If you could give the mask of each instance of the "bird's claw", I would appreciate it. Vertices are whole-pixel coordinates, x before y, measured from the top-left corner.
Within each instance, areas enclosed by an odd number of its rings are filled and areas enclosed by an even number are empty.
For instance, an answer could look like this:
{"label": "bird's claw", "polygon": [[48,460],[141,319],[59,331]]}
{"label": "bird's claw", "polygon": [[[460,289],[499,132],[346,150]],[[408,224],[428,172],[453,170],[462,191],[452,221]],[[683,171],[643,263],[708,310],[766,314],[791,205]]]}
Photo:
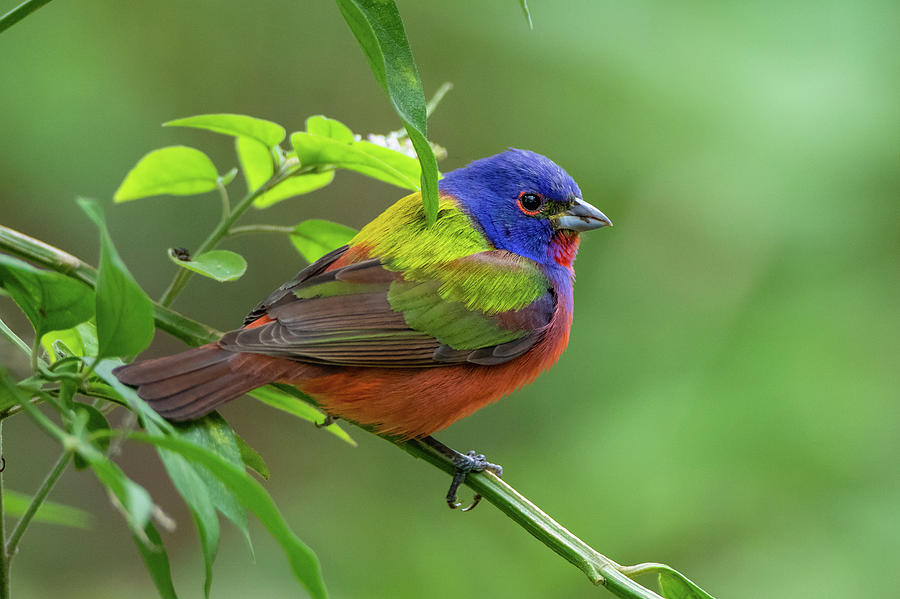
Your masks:
{"label": "bird's claw", "polygon": [[[478,454],[474,451],[470,451],[466,454],[458,454],[453,458],[453,462],[456,469],[449,489],[446,498],[448,506],[452,509],[458,508],[462,504],[458,501],[457,494],[458,488],[465,480],[469,472],[476,472],[489,471],[502,478],[502,466],[487,461],[483,454]],[[475,508],[481,500],[481,496],[476,493],[471,504],[460,511],[469,511]]]}

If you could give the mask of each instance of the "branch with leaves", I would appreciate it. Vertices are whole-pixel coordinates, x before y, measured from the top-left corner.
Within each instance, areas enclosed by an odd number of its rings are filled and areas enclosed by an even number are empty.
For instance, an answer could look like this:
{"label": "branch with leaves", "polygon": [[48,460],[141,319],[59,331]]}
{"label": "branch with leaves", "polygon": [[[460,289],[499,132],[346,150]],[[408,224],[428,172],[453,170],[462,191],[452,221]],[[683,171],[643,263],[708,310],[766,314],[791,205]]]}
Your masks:
{"label": "branch with leaves", "polygon": [[[146,348],[158,328],[193,346],[216,341],[221,332],[176,312],[169,307],[196,273],[223,282],[238,280],[248,268],[243,256],[217,246],[233,236],[258,233],[286,236],[308,262],[345,243],[355,232],[341,224],[312,219],[293,226],[237,224],[251,206],[260,208],[328,186],[339,169],[349,170],[409,190],[421,190],[427,216],[432,222],[437,214],[438,149],[427,141],[426,119],[448,88],[443,86],[427,106],[398,11],[392,1],[337,0],[338,6],[406,129],[364,140],[339,121],[322,116],[307,118],[305,130],[288,135],[282,126],[266,120],[235,114],[202,115],[171,121],[165,125],[198,128],[233,137],[239,166],[222,174],[202,151],[181,145],[164,148],[146,154],[127,175],[113,198],[118,203],[159,195],[192,195],[217,191],[223,215],[197,249],[171,248],[165,254],[179,268],[158,303],[149,299],[118,255],[99,203],[81,198],[78,203],[99,231],[101,254],[97,269],[70,254],[1,225],[0,229],[0,287],[19,305],[33,326],[34,342],[29,345],[0,320],[0,332],[27,356],[33,373],[16,382],[0,367],[0,422],[21,412],[61,448],[60,456],[32,498],[4,489],[0,497],[0,599],[9,597],[9,566],[30,523],[42,521],[81,525],[88,519],[82,511],[45,501],[67,466],[91,471],[108,491],[113,504],[122,514],[161,598],[177,597],[159,527],[168,528],[171,523],[146,490],[135,482],[110,458],[109,443],[127,440],[154,445],[172,482],[188,506],[197,529],[204,558],[204,593],[208,598],[219,537],[219,512],[248,536],[247,511],[256,515],[284,550],[295,577],[314,598],[327,596],[317,556],[291,530],[262,484],[247,471],[269,476],[263,459],[216,413],[185,425],[165,421],[111,374],[113,369]],[[593,549],[496,476],[487,472],[470,474],[465,483],[560,556],[574,564],[593,582],[624,598],[661,597],[632,578],[644,574],[657,574],[662,597],[707,599],[711,597],[677,571],[658,563],[622,566]],[[308,397],[292,387],[275,384],[257,389],[249,394],[267,405],[320,425],[326,420]],[[399,442],[383,437],[411,455],[450,473],[455,468],[446,456],[420,441]],[[136,416],[143,432],[111,427],[106,415],[119,406]],[[0,19],[0,30],[10,26],[46,2],[28,2]],[[248,188],[240,200],[233,204],[228,189],[240,171]],[[9,534],[2,528],[3,512],[20,518]],[[332,423],[326,430],[355,445],[344,430]],[[532,25],[526,1],[520,5]]]}
{"label": "branch with leaves", "polygon": [[[48,376],[44,383],[53,386],[55,363],[78,363],[74,371],[77,394],[126,405],[139,416],[146,433],[125,436],[156,445],[173,482],[191,507],[207,560],[206,590],[211,580],[211,560],[219,534],[212,517],[218,509],[245,531],[246,517],[236,503],[260,515],[287,552],[296,575],[314,595],[323,588],[314,554],[290,533],[262,488],[242,471],[246,465],[263,472],[262,460],[217,415],[177,428],[158,417],[130,388],[122,386],[111,374],[117,356],[137,353],[148,340],[136,343],[133,336],[119,338],[116,333],[147,329],[146,321],[195,346],[216,339],[219,333],[146,298],[120,261],[106,229],[98,203],[80,199],[80,203],[101,231],[101,261],[99,272],[73,256],[0,226],[0,249],[57,271],[41,271],[11,257],[0,256],[0,280],[31,318],[37,335],[50,350],[51,365],[37,368]],[[294,195],[302,186],[281,189],[294,178],[316,176],[317,158],[328,152],[327,173],[346,167],[389,182],[413,185],[417,162],[407,155],[359,140],[342,122],[320,116],[307,119],[307,131],[292,134],[294,153],[274,145],[265,148],[266,161],[255,161],[246,152],[247,132],[275,124],[241,115],[204,115],[175,121],[178,125],[198,127],[234,136],[248,187],[246,196],[224,214],[200,253],[186,261],[171,250],[167,254],[186,272],[225,281],[240,277],[245,267],[241,256],[214,247],[233,232],[250,233],[233,225],[253,202]],[[629,576],[657,572],[665,597],[709,597],[671,568],[658,564],[622,566],[594,550],[492,473],[471,474],[466,483],[549,547],[582,570],[594,584],[603,585],[621,597],[659,597]],[[178,147],[150,152],[129,172],[116,194],[116,201],[128,201],[162,193],[201,193],[226,184],[203,152]],[[63,422],[82,423],[77,431],[67,430],[36,416],[39,425],[91,466],[105,459],[91,444],[117,434],[91,412],[81,417],[86,404],[60,401],[53,389],[37,388],[33,377],[17,385],[7,381],[9,407],[35,414],[32,398],[50,403],[61,412]],[[336,223],[309,220],[294,227],[262,227],[261,232],[286,235],[309,262],[347,241],[354,230]],[[250,393],[259,400],[318,423],[324,420],[304,395],[288,386],[271,385]],[[135,520],[134,507],[120,500],[140,546],[159,538],[144,507]],[[412,440],[397,445],[414,456],[452,473],[453,463],[429,446]],[[160,589],[169,589],[168,564],[145,548],[142,552]],[[177,275],[164,298],[172,301],[188,280]],[[218,482],[201,479],[198,462],[219,478]],[[120,486],[132,488],[124,474],[109,466]],[[27,296],[20,289],[53,290]],[[179,153],[176,170],[166,154]],[[338,426],[328,427],[345,440],[350,440]],[[93,298],[95,327],[83,321],[90,317]],[[234,439],[224,446],[212,439]],[[193,441],[200,449],[187,447]]]}

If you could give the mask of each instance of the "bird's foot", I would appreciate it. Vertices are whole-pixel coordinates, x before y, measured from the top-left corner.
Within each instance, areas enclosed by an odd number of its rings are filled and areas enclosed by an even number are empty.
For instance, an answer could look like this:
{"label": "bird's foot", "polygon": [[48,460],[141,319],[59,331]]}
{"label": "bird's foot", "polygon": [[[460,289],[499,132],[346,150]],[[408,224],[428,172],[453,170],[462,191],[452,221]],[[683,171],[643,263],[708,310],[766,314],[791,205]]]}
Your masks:
{"label": "bird's foot", "polygon": [[[501,478],[503,471],[502,466],[487,461],[484,455],[471,451],[466,454],[462,454],[445,445],[433,437],[427,436],[420,439],[420,442],[432,448],[445,457],[456,467],[451,484],[446,496],[447,505],[452,509],[456,509],[461,505],[457,497],[458,488],[465,480],[469,472],[476,472],[489,471]],[[461,511],[470,511],[479,503],[481,496],[476,493],[471,504]]]}
{"label": "bird's foot", "polygon": [[[462,504],[458,501],[457,494],[458,488],[465,480],[469,472],[477,472],[488,471],[502,478],[502,466],[487,461],[483,454],[478,454],[474,451],[470,451],[466,454],[461,454],[457,452],[453,459],[454,466],[456,467],[451,484],[446,496],[447,505],[452,509],[458,508]],[[481,495],[476,493],[473,498],[472,503],[460,511],[469,511],[475,508],[481,500]]]}

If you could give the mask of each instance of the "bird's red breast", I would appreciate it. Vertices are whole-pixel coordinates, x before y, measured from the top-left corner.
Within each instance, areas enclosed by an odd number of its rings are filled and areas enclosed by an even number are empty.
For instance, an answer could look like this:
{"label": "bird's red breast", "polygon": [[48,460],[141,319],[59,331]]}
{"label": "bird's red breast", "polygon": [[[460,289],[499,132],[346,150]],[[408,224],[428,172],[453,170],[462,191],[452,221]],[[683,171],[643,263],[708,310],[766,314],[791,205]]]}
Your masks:
{"label": "bird's red breast", "polygon": [[298,378],[287,377],[284,381],[293,384],[316,400],[328,413],[372,426],[378,431],[404,438],[422,437],[443,429],[532,381],[556,362],[567,345],[572,318],[564,303],[560,302],[542,339],[526,353],[504,364],[489,366],[466,364],[423,369],[405,368],[343,368],[331,374],[308,379],[304,366],[298,366]]}

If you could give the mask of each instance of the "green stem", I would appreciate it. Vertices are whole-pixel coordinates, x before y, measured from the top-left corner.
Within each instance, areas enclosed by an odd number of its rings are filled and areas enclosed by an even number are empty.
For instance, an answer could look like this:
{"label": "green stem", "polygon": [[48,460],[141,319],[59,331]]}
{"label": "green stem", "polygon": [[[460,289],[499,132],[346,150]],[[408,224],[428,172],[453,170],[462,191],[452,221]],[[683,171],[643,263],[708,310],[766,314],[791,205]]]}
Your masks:
{"label": "green stem", "polygon": [[217,188],[218,188],[222,205],[222,219],[225,219],[229,217],[231,209],[230,204],[230,200],[228,192],[220,177],[217,180]]}
{"label": "green stem", "polygon": [[[631,599],[661,599],[659,595],[628,578],[629,569],[602,555],[558,523],[502,480],[489,472],[469,474],[464,483],[493,504],[511,519],[548,547],[584,572],[593,583],[604,586],[616,596]],[[0,226],[0,248],[81,280],[93,286],[95,278],[93,269],[70,255],[38,242],[12,230]],[[157,304],[155,312],[157,326],[192,345],[214,341],[221,333]],[[415,457],[422,459],[450,474],[454,467],[445,456],[417,440],[396,444]],[[23,404],[23,408],[31,413],[39,422],[45,418],[41,412],[32,406]],[[66,441],[64,433],[55,433],[61,440]],[[393,443],[397,442],[387,437],[382,437]],[[60,260],[60,256],[68,256],[66,260]]]}
{"label": "green stem", "polygon": [[27,0],[0,17],[0,32],[4,31],[51,1],[52,0]]}
{"label": "green stem", "polygon": [[47,475],[33,498],[26,511],[18,521],[5,545],[4,555],[8,565],[17,550],[20,541],[32,519],[70,462],[73,453],[67,451],[61,454],[56,463]]}
{"label": "green stem", "polygon": [[[299,169],[291,170],[283,167],[264,184],[254,191],[249,193],[232,209],[228,215],[223,217],[211,233],[197,249],[196,254],[201,254],[215,247],[228,233],[232,226],[252,204],[255,199],[288,177],[301,174],[308,169]],[[164,307],[168,307],[181,291],[194,273],[186,269],[179,269],[169,286],[159,300],[159,304]]]}
{"label": "green stem", "polygon": [[31,350],[25,342],[0,319],[0,331],[15,345],[30,358],[31,356]]}
{"label": "green stem", "polygon": [[38,372],[40,351],[40,340],[36,332],[34,342],[30,351],[31,368],[33,372]]}
{"label": "green stem", "polygon": [[[0,224],[0,249],[7,252],[74,278],[92,287],[96,287],[97,273],[95,268],[66,252]],[[157,304],[154,307],[154,316],[157,327],[190,345],[198,345],[214,341],[221,337],[221,332],[204,324],[188,318],[170,309],[164,308]]]}
{"label": "green stem", "polygon": [[[538,540],[581,570],[594,585],[603,585],[619,597],[647,599],[660,599],[659,595],[631,580],[622,572],[623,566],[598,552],[560,524],[497,476],[489,472],[468,474],[465,484],[494,505]],[[396,444],[415,457],[422,459],[443,470],[452,474],[456,468],[449,459],[432,447],[417,440]]]}
{"label": "green stem", "polygon": [[249,225],[234,227],[231,228],[228,233],[228,237],[232,237],[245,234],[256,233],[265,233],[288,234],[293,233],[294,227],[275,225],[255,224],[253,225]]}
{"label": "green stem", "polygon": [[[0,599],[9,599],[10,594],[9,573],[9,562],[7,557],[5,551],[0,551]],[[5,514],[3,502],[3,473],[0,469],[0,543],[5,543]],[[2,421],[0,421],[0,457],[2,457]]]}
{"label": "green stem", "polygon": [[444,82],[439,88],[428,102],[426,106],[426,114],[429,118],[436,109],[445,95],[453,88],[453,84],[450,82]]}

